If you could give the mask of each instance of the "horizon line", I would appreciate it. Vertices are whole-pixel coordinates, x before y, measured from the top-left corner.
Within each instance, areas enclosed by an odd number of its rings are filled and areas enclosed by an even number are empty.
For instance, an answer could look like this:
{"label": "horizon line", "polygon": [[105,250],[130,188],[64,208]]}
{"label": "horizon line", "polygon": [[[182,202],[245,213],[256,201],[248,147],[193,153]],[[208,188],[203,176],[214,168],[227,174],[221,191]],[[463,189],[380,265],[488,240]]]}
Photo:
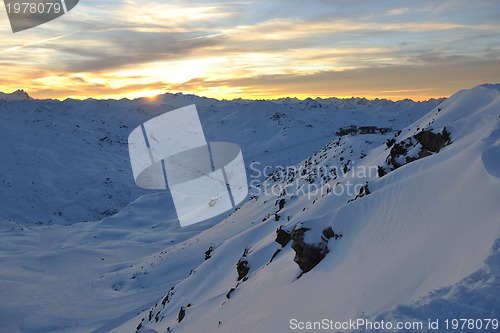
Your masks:
{"label": "horizon line", "polygon": [[82,101],[89,100],[113,100],[117,101],[122,100],[129,100],[131,101],[144,99],[149,100],[154,100],[161,96],[169,95],[197,96],[195,97],[210,99],[218,101],[267,101],[274,102],[289,99],[296,100],[302,102],[309,99],[314,101],[321,100],[336,99],[340,100],[363,99],[371,101],[380,100],[384,100],[393,102],[406,101],[410,101],[415,103],[433,100],[447,99],[451,96],[431,97],[420,99],[415,99],[410,97],[394,99],[393,98],[369,96],[370,97],[362,96],[318,96],[314,97],[310,96],[304,97],[300,95],[292,96],[288,95],[284,96],[270,96],[269,98],[259,97],[237,97],[233,98],[223,97],[215,97],[200,95],[195,93],[178,91],[174,92],[168,91],[151,94],[144,91],[144,95],[135,97],[126,95],[122,96],[119,95],[94,97],[90,96],[77,96],[37,98],[32,95],[26,90],[22,88],[19,88],[9,93],[1,91],[0,92],[7,95],[11,95],[17,92],[25,92],[31,100],[56,100],[62,102],[66,100],[78,100]]}

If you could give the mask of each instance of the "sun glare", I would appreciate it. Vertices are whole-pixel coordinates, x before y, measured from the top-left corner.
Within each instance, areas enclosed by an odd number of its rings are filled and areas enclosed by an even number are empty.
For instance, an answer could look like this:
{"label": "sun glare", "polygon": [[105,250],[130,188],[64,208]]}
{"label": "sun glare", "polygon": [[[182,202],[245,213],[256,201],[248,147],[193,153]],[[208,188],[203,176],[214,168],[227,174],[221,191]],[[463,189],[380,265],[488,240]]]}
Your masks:
{"label": "sun glare", "polygon": [[153,102],[157,100],[159,96],[165,93],[165,91],[158,90],[154,90],[146,91],[148,90],[144,91],[140,91],[128,94],[127,93],[127,97],[132,99],[139,98],[146,98],[148,101]]}

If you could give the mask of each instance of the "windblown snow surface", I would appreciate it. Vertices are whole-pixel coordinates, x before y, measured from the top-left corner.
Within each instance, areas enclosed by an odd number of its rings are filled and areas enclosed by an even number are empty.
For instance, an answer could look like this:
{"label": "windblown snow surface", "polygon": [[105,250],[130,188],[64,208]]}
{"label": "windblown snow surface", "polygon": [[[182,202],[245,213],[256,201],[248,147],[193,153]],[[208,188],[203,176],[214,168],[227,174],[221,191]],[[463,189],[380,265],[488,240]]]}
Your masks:
{"label": "windblown snow surface", "polygon": [[[292,323],[318,322],[327,319],[337,323],[360,319],[375,322],[423,322],[422,331],[442,332],[444,320],[458,318],[499,319],[500,227],[500,85],[484,85],[459,92],[445,101],[435,100],[423,103],[357,100],[322,99],[262,101],[219,101],[192,96],[167,94],[154,99],[107,101],[40,101],[23,98],[0,99],[1,196],[0,201],[0,332],[293,332]],[[197,105],[208,141],[230,141],[242,146],[252,193],[236,211],[190,227],[180,228],[168,192],[151,192],[135,188],[127,153],[126,138],[133,128],[161,113],[190,104]],[[304,228],[303,242],[329,249],[323,259],[305,274],[293,260],[296,254],[289,241],[284,247],[275,241],[279,227],[288,232]],[[334,135],[339,127],[353,124],[393,128],[388,134]],[[429,151],[418,137],[423,131],[443,139],[442,147]],[[427,328],[428,320],[441,322],[439,331]],[[323,231],[329,228],[342,237],[326,238]],[[358,327],[356,332],[383,330]],[[237,271],[242,261],[248,272]]]}

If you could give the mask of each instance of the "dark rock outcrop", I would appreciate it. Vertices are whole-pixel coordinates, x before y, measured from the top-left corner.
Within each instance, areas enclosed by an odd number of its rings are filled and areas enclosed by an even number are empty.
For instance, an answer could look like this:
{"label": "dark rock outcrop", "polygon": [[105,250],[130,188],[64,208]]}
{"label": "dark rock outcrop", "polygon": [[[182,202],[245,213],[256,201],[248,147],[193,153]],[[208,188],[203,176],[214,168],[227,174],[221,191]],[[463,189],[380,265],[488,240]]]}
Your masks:
{"label": "dark rock outcrop", "polygon": [[304,241],[304,234],[311,229],[307,228],[303,228],[293,229],[291,233],[292,244],[291,247],[296,253],[294,260],[299,266],[304,273],[308,272],[316,266],[326,255],[329,251],[327,244],[329,239],[333,238],[337,239],[343,236],[339,234],[335,234],[331,227],[325,229],[322,233],[321,242],[314,244],[309,244]]}
{"label": "dark rock outcrop", "polygon": [[394,143],[390,151],[390,156],[393,158],[395,158],[402,155],[406,155],[407,154],[407,150],[403,144],[401,143]]}
{"label": "dark rock outcrop", "polygon": [[401,156],[406,156],[407,152],[408,152],[407,147],[409,143],[402,141],[401,142],[395,143],[393,144],[391,149],[389,155],[386,160],[387,164],[391,167],[392,171],[402,166],[403,165],[396,160]]}
{"label": "dark rock outcrop", "polygon": [[386,173],[385,169],[381,166],[378,166],[377,173],[378,171],[378,175],[380,178],[384,176]]}
{"label": "dark rock outcrop", "polygon": [[275,241],[281,245],[283,247],[285,247],[291,239],[291,235],[280,226],[280,228],[276,230],[276,234],[277,234]]}
{"label": "dark rock outcrop", "polygon": [[185,315],[185,311],[184,307],[181,307],[178,315],[178,323],[179,323],[184,319]]}
{"label": "dark rock outcrop", "polygon": [[389,148],[391,148],[394,144],[396,141],[395,139],[388,139],[386,142],[386,146]]}
{"label": "dark rock outcrop", "polygon": [[272,256],[269,262],[270,263],[274,260],[277,255],[281,252],[281,249],[277,249],[279,250],[276,250],[274,254]]}
{"label": "dark rock outcrop", "polygon": [[207,260],[211,258],[211,255],[213,251],[214,250],[212,246],[211,245],[205,253],[205,260]]}
{"label": "dark rock outcrop", "polygon": [[304,238],[305,233],[311,229],[307,228],[300,228],[292,230],[291,235],[292,243],[291,248],[295,251],[295,255],[294,260],[298,265],[303,272],[308,272],[318,264],[323,258],[326,254],[326,248],[321,246],[313,245],[305,243]]}
{"label": "dark rock outcrop", "polygon": [[237,266],[238,278],[237,280],[239,281],[243,279],[248,273],[250,269],[250,268],[248,265],[248,261],[244,260],[239,260]]}
{"label": "dark rock outcrop", "polygon": [[451,142],[450,134],[445,127],[442,132],[437,134],[432,132],[428,130],[423,130],[414,136],[422,146],[423,148],[430,152],[434,152],[436,153],[440,151],[443,147]]}
{"label": "dark rock outcrop", "polygon": [[322,237],[323,241],[327,242],[330,238],[338,239],[342,237],[342,234],[336,234],[333,230],[331,226],[322,231]]}
{"label": "dark rock outcrop", "polygon": [[[445,126],[441,132],[442,133],[435,133],[430,130],[422,130],[413,136],[399,142],[394,142],[390,140],[385,144],[389,147],[392,147],[389,154],[386,159],[386,164],[388,169],[384,166],[378,166],[378,174],[380,178],[388,172],[392,171],[404,165],[439,152],[444,147],[451,143],[451,136]],[[419,143],[421,146],[420,151],[416,154],[412,153],[412,157],[408,155],[409,151]]]}
{"label": "dark rock outcrop", "polygon": [[247,262],[246,257],[248,253],[248,249],[245,249],[243,255],[239,260],[236,266],[237,266],[237,270],[238,276],[237,281],[244,279],[245,282],[246,278],[246,277],[250,269],[250,267],[248,261]]}
{"label": "dark rock outcrop", "polygon": [[284,199],[280,199],[278,203],[279,207],[277,212],[281,211],[285,206],[286,202],[286,200]]}
{"label": "dark rock outcrop", "polygon": [[359,198],[364,197],[362,196],[369,195],[371,193],[368,187],[368,182],[366,182],[365,185],[364,185],[360,188],[359,192],[354,199],[349,200],[348,203],[357,200]]}
{"label": "dark rock outcrop", "polygon": [[235,288],[231,288],[227,294],[226,293],[226,298],[229,299],[230,299],[232,293],[236,290]]}

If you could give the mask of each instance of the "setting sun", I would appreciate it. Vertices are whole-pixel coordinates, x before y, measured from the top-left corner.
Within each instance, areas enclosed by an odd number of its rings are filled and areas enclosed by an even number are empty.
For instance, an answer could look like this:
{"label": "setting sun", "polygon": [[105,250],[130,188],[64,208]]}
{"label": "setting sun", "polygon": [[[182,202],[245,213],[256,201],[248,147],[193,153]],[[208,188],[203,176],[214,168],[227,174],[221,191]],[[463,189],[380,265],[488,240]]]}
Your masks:
{"label": "setting sun", "polygon": [[13,35],[6,19],[0,22],[0,66],[3,75],[0,81],[0,91],[10,92],[22,87],[36,98],[135,98],[170,92],[180,92],[225,99],[237,98],[322,97],[334,96],[422,100],[447,96],[458,89],[496,80],[500,77],[498,21],[488,13],[495,11],[495,4],[487,1],[480,4],[441,2],[410,2],[398,7],[380,4],[343,6],[340,2],[319,2],[312,6],[305,6],[294,0],[282,7],[255,1],[234,3],[189,1],[184,3],[141,3],[134,1],[107,3],[91,1],[80,4],[65,17]]}

